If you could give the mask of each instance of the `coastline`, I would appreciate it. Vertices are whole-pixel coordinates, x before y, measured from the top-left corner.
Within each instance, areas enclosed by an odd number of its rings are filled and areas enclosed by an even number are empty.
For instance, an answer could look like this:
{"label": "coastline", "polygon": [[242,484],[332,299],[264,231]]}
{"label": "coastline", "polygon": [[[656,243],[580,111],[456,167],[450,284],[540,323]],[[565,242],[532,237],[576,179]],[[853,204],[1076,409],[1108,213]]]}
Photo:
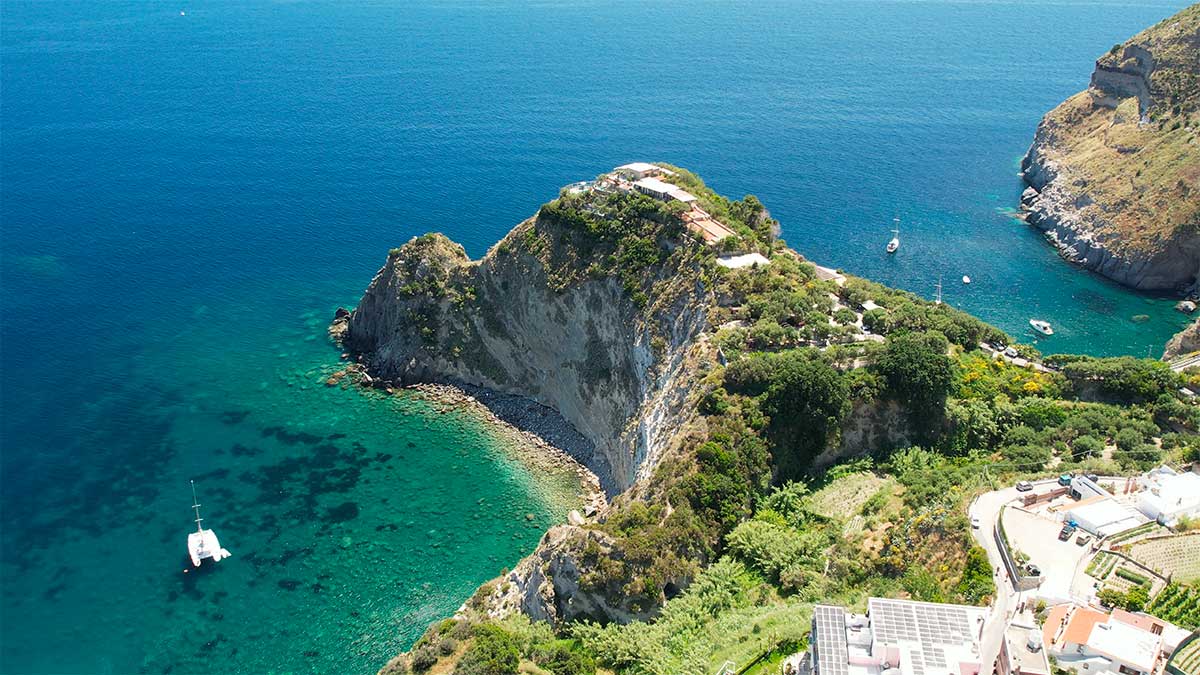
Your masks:
{"label": "coastline", "polygon": [[[534,423],[519,424],[512,421],[520,419],[519,411],[545,407],[522,397],[446,384],[420,383],[391,390],[395,393],[409,392],[422,397],[441,412],[455,412],[473,417],[505,440],[504,447],[510,450],[515,458],[534,471],[555,474],[571,474],[578,482],[579,496],[583,510],[592,513],[599,512],[607,507],[608,501],[598,476],[563,448],[548,440],[545,436],[556,437]],[[549,422],[570,426],[560,418]],[[534,414],[535,418],[544,420],[548,416]],[[560,437],[570,437],[564,430]]]}
{"label": "coastline", "polygon": [[[361,364],[351,361],[324,380],[326,386],[354,386],[364,393],[372,389],[384,396],[415,395],[430,404],[440,413],[455,412],[473,417],[492,432],[502,438],[504,447],[513,457],[535,473],[572,475],[577,483],[577,495],[581,511],[587,515],[601,512],[608,507],[608,497],[600,477],[580,460],[578,456],[591,456],[592,444],[553,410],[525,397],[491,391],[483,388],[442,383],[416,383],[409,385],[395,385],[370,376]],[[340,342],[339,335],[333,333],[334,342]],[[565,522],[571,518],[569,511],[563,517]],[[343,360],[349,360],[349,354],[343,353]]]}

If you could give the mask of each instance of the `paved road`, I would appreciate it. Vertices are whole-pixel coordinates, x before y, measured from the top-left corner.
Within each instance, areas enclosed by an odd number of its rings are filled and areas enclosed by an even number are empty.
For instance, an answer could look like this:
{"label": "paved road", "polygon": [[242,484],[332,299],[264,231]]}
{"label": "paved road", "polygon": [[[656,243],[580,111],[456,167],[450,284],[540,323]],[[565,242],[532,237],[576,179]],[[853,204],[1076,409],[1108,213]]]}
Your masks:
{"label": "paved road", "polygon": [[1200,354],[1192,354],[1175,360],[1170,362],[1170,368],[1176,372],[1180,372],[1192,366],[1200,365]]}
{"label": "paved road", "polygon": [[[993,664],[999,653],[1002,640],[1011,617],[1015,613],[1023,597],[1023,593],[1018,593],[1008,575],[993,535],[993,529],[1003,506],[1017,498],[1021,494],[1013,486],[980,495],[969,507],[969,516],[979,519],[980,527],[972,531],[975,539],[985,550],[994,571],[996,595],[981,637],[981,661],[985,670]],[[1047,479],[1032,483],[1036,488],[1056,483],[1056,479]]]}

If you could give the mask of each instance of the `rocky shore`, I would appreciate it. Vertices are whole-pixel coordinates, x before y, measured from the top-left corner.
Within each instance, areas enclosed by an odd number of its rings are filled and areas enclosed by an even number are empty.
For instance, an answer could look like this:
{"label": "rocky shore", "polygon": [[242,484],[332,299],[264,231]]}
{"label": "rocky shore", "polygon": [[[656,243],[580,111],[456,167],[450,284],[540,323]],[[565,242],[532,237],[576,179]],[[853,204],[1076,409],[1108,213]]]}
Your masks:
{"label": "rocky shore", "polygon": [[[607,506],[607,495],[598,476],[576,457],[591,452],[592,445],[565,420],[551,409],[519,396],[496,393],[477,387],[461,387],[448,384],[420,383],[405,385],[371,376],[361,363],[350,362],[326,379],[325,386],[356,386],[379,390],[391,396],[405,392],[418,394],[441,412],[454,411],[472,416],[511,442],[505,445],[515,450],[518,459],[531,468],[540,472],[573,474],[578,480],[583,504],[582,512],[589,515],[602,512]],[[350,359],[349,353],[343,353],[343,358]]]}
{"label": "rocky shore", "polygon": [[1200,78],[1200,6],[1193,6],[1116,46],[1098,59],[1088,89],[1068,99],[1044,117],[1020,169],[1027,186],[1020,203],[1023,219],[1040,229],[1065,259],[1122,284],[1143,291],[1195,294],[1200,262],[1200,89],[1193,84]]}

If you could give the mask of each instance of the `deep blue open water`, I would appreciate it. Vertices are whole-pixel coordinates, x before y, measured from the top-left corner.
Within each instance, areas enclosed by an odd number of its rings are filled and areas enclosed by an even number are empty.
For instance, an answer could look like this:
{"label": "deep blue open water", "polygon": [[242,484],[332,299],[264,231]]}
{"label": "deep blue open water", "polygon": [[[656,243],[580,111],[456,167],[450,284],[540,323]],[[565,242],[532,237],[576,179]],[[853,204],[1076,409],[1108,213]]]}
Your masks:
{"label": "deep blue open water", "polygon": [[[929,296],[942,274],[946,300],[1022,336],[1032,315],[1052,321],[1059,332],[1042,350],[1154,356],[1185,320],[1166,300],[1135,295],[1063,264],[1035,233],[1010,217],[1021,189],[1016,167],[1043,112],[1086,85],[1096,55],[1187,4],[1174,1],[683,1],[474,2],[189,0],[99,2],[3,0],[0,23],[0,673],[371,673],[482,582],[529,551],[546,525],[561,519],[567,488],[545,481],[508,456],[500,439],[467,417],[438,413],[422,401],[373,398],[321,385],[339,356],[323,335],[334,307],[354,302],[390,248],[425,230],[444,230],[475,256],[568,183],[631,160],[663,160],[692,168],[725,195],[756,193],[782,222],[785,239],[814,260]],[[205,574],[182,574],[192,477],[232,558]],[[882,252],[893,214],[903,217],[904,247],[892,258]]]}

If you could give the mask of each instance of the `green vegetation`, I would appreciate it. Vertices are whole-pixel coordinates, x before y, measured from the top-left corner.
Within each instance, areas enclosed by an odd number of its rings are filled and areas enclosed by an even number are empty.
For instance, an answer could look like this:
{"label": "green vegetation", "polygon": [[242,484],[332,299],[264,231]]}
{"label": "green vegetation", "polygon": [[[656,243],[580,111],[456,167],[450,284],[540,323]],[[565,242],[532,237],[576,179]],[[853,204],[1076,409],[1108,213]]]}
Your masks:
{"label": "green vegetation", "polygon": [[[769,254],[771,264],[734,270],[715,265],[713,251],[692,241],[679,222],[677,207],[635,195],[565,194],[504,239],[501,254],[539,260],[555,290],[600,277],[618,279],[649,324],[669,327],[681,287],[707,289],[711,344],[696,345],[692,401],[698,414],[640,488],[618,499],[602,521],[583,526],[568,552],[580,569],[579,590],[642,620],[619,624],[603,613],[557,627],[486,618],[479,593],[461,621],[433,625],[402,665],[418,672],[496,673],[537,668],[558,675],[592,672],[598,667],[631,674],[711,672],[727,659],[741,666],[784,645],[803,641],[813,602],[832,602],[860,608],[870,594],[982,605],[996,592],[986,554],[975,545],[965,513],[973,494],[1019,477],[1081,469],[1109,473],[1185,456],[1195,451],[1196,404],[1177,395],[1178,377],[1151,361],[1054,356],[1062,372],[1047,372],[995,360],[978,345],[989,341],[1012,342],[1004,333],[958,310],[852,277],[842,286],[818,279],[814,267],[773,239],[775,223],[753,196],[734,202],[714,194],[695,175],[681,171],[672,179],[700,197],[703,207],[739,231],[740,246]],[[1149,602],[1142,584],[1109,600],[1132,608]],[[464,293],[451,279],[442,293]]]}
{"label": "green vegetation", "polygon": [[1170,583],[1154,599],[1146,610],[1146,612],[1187,629],[1195,629],[1200,627],[1200,588],[1182,585],[1178,583]]}
{"label": "green vegetation", "polygon": [[1116,575],[1133,583],[1139,585],[1146,585],[1149,583],[1149,579],[1142,575],[1133,572],[1123,567],[1116,570]]}
{"label": "green vegetation", "polygon": [[[1124,592],[1113,588],[1104,588],[1097,592],[1097,597],[1105,606],[1121,608],[1131,612],[1139,612],[1144,609],[1149,599],[1149,591],[1147,585],[1137,585],[1129,588],[1129,590]],[[1122,570],[1118,569],[1118,575]]]}

